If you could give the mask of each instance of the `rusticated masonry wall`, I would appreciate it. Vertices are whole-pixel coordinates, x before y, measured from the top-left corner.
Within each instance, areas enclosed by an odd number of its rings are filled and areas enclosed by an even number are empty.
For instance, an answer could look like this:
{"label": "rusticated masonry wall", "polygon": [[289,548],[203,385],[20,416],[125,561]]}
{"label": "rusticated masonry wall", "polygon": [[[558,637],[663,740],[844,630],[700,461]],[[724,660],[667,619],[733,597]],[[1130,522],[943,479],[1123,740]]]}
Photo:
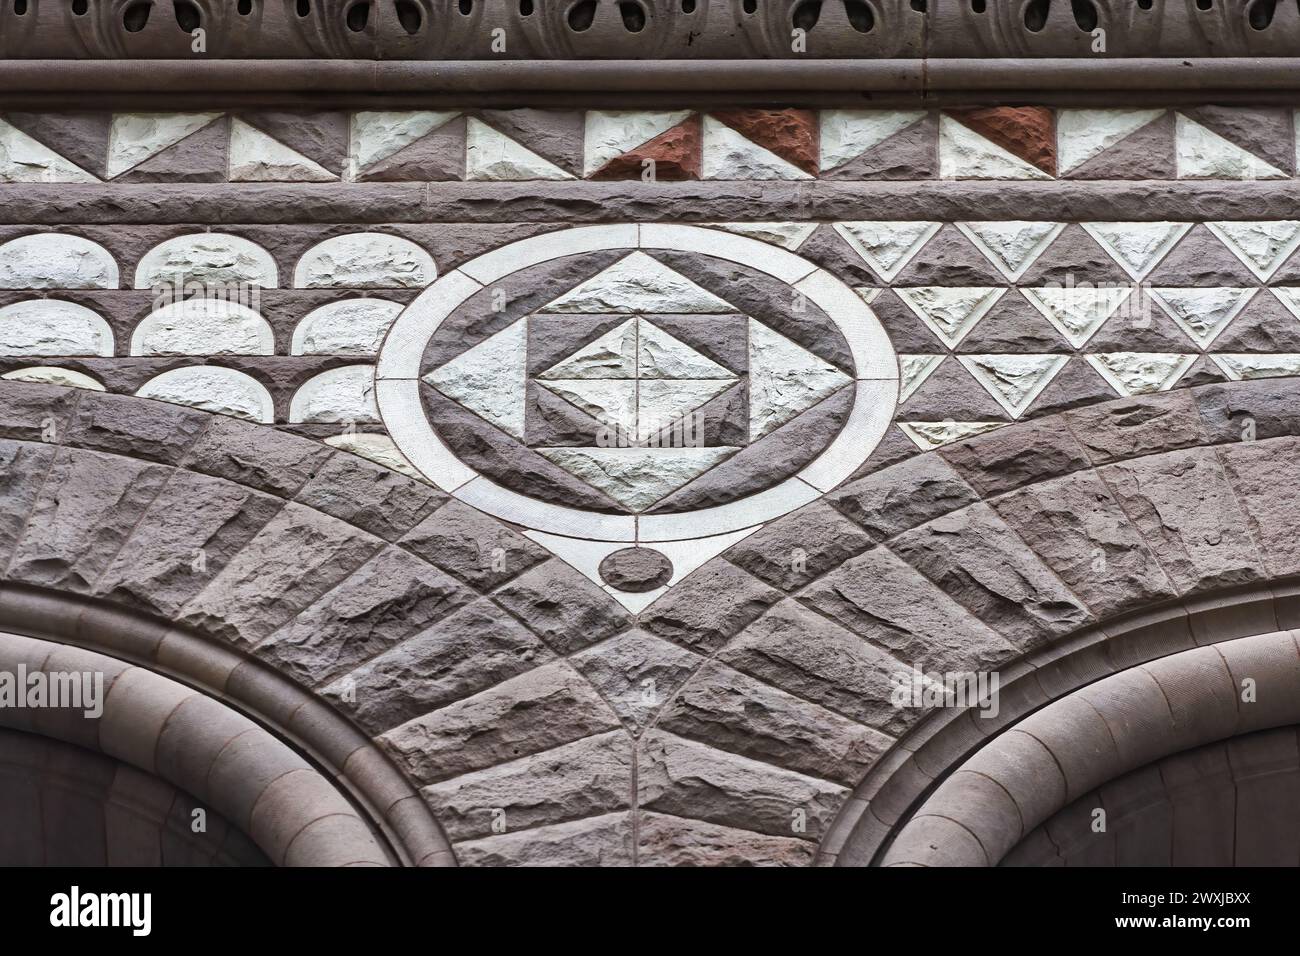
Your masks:
{"label": "rusticated masonry wall", "polygon": [[[420,792],[460,864],[866,864],[937,780],[975,745],[968,734],[943,765],[912,759],[946,717],[890,702],[896,676],[915,666],[1002,672],[1027,701],[1078,689],[1013,680],[1114,636],[1093,677],[1189,646],[1246,637],[1238,617],[1205,618],[1206,607],[1244,602],[1260,635],[1299,624],[1282,598],[1300,563],[1293,532],[1300,335],[1300,204],[1294,107],[1199,104],[1173,108],[693,109],[689,103],[649,110],[525,109],[4,112],[0,122],[0,610],[58,592],[141,613],[270,668],[339,714]],[[1161,621],[1160,641],[1124,637],[1136,612]],[[1013,859],[1043,859],[1043,829]]]}

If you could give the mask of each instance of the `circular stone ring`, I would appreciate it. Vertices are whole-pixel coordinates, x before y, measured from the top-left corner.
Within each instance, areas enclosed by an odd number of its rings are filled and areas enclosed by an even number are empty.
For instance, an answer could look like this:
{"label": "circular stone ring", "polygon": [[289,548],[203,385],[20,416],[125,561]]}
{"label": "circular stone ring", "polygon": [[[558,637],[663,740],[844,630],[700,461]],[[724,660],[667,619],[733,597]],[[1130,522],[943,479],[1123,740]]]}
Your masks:
{"label": "circular stone ring", "polygon": [[[504,520],[546,533],[607,542],[683,541],[753,528],[813,501],[845,480],[874,451],[892,420],[899,393],[899,362],[883,326],[862,297],[839,279],[800,256],[759,240],[699,226],[660,224],[611,224],[563,229],[508,244],[476,258],[439,278],[400,314],[383,343],[376,369],[376,397],[383,421],[397,447],[420,472],[441,489],[465,503]],[[514,272],[562,257],[618,249],[658,250],[692,253],[728,261],[771,275],[823,310],[846,340],[854,363],[855,397],[844,427],[816,459],[780,483],[740,500],[687,512],[641,516],[598,513],[541,501],[503,487],[462,462],[433,429],[423,409],[419,389],[420,364],[426,345],[444,320],[471,296]]]}

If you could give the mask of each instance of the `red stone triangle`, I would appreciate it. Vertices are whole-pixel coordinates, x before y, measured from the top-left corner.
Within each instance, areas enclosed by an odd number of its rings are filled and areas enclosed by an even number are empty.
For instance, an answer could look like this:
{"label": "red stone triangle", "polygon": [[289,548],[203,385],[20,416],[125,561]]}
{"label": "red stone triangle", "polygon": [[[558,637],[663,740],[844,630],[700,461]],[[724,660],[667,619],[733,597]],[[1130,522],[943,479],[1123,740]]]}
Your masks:
{"label": "red stone triangle", "polygon": [[1052,109],[1045,107],[1000,107],[996,108],[951,110],[949,114],[974,131],[1020,158],[1054,176],[1057,168],[1054,115]]}
{"label": "red stone triangle", "polygon": [[815,112],[811,110],[791,109],[781,110],[748,109],[714,112],[710,114],[750,140],[786,160],[807,173],[814,175],[818,174],[819,131]]}
{"label": "red stone triangle", "polygon": [[611,160],[588,177],[594,180],[634,179],[642,176],[647,159],[654,161],[654,179],[666,181],[699,179],[701,160],[702,124],[699,115],[693,116],[653,138],[640,146]]}

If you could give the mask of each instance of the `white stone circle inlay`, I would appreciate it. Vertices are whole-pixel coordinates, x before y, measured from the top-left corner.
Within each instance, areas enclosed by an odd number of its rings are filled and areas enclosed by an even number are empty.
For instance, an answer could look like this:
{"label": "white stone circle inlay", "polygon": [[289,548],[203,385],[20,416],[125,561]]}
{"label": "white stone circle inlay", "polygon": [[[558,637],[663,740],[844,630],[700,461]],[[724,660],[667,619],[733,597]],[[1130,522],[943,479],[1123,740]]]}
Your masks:
{"label": "white stone circle inlay", "polygon": [[[437,280],[398,317],[385,340],[376,370],[376,394],[382,419],[397,446],[415,468],[441,489],[481,510],[538,532],[607,543],[687,541],[754,529],[813,500],[842,482],[867,458],[885,434],[897,403],[899,386],[898,360],[883,326],[862,298],[838,279],[793,252],[750,238],[695,225],[615,225],[575,227],[505,246],[465,264]],[[736,263],[776,277],[823,311],[847,341],[855,364],[853,404],[844,426],[817,457],[796,474],[760,492],[726,504],[678,513],[642,515],[598,513],[534,499],[499,485],[461,461],[430,424],[420,398],[420,355],[444,321],[475,293],[502,276],[579,251],[628,250],[692,252]]]}

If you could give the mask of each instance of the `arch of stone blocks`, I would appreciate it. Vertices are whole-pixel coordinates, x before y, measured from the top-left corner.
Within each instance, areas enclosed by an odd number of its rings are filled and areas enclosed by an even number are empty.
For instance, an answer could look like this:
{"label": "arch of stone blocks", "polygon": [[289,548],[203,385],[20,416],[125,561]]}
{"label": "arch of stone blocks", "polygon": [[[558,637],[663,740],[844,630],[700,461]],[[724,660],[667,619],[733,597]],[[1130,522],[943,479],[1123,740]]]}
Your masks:
{"label": "arch of stone blocks", "polygon": [[[318,442],[234,419],[127,396],[16,382],[0,383],[0,624],[8,631],[96,650],[220,694],[330,771],[406,862],[670,864],[867,864],[931,791],[994,731],[1104,675],[1196,646],[1300,626],[1291,578],[1300,573],[1289,489],[1300,483],[1300,385],[1287,378],[1209,385],[1077,408],[899,460],[884,447],[851,481],[713,559],[640,614],[631,615],[577,572],[517,532],[419,482]],[[889,702],[893,678],[912,664],[948,671],[997,669],[1002,678],[1001,716],[986,728],[964,711],[899,709]]]}
{"label": "arch of stone blocks", "polygon": [[1300,719],[1300,650],[1294,630],[1235,639],[1172,654],[1111,674],[1041,708],[1009,728],[997,733],[956,770],[944,778],[895,835],[882,859],[882,865],[937,865],[986,866],[1001,863],[1026,837],[1074,801],[1132,771],[1174,755],[1241,735],[1289,727],[1294,751],[1294,726]]}
{"label": "arch of stone blocks", "polygon": [[[75,706],[0,709],[0,718],[6,729],[22,730],[83,748],[165,781],[212,809],[221,823],[239,828],[278,866],[388,865],[393,857],[334,783],[267,730],[219,700],[144,668],[84,649],[11,634],[0,634],[0,660],[9,674],[44,674],[52,685],[70,675],[77,681],[87,675],[103,689],[92,713],[88,696],[78,699]],[[93,616],[85,628],[93,632]]]}
{"label": "arch of stone blocks", "polygon": [[134,866],[181,865],[268,866],[269,858],[243,833],[204,803],[157,776],[125,762],[48,736],[6,728],[0,731],[0,800],[6,824],[0,847],[7,861],[16,866]]}

